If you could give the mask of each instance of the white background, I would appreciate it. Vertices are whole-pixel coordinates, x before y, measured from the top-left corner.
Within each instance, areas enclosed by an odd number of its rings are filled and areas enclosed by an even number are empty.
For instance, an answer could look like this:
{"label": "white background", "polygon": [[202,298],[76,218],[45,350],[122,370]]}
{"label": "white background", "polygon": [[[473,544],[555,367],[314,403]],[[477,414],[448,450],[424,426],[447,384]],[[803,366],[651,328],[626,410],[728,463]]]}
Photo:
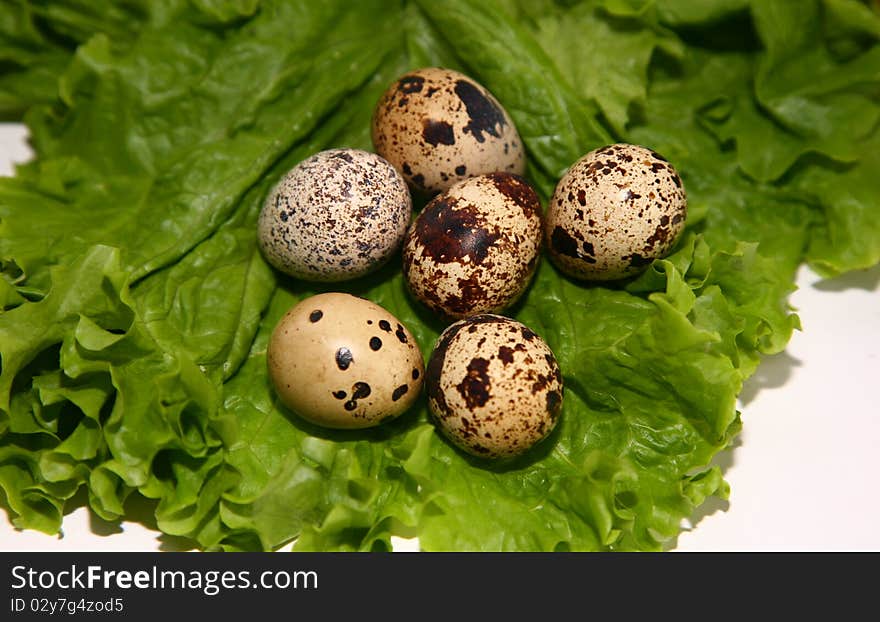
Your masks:
{"label": "white background", "polygon": [[[732,490],[728,501],[710,499],[689,522],[690,526],[679,537],[674,551],[880,551],[880,409],[877,392],[880,384],[880,266],[824,282],[806,267],[800,270],[791,302],[799,313],[804,331],[795,333],[785,353],[766,358],[740,395],[743,429],[733,448],[716,457]],[[72,510],[64,519],[62,537],[14,529],[4,506],[0,506],[0,551],[188,550],[188,542],[158,533],[148,501],[127,507],[129,520],[119,524],[104,522],[83,507]],[[0,123],[0,175],[12,174],[12,163],[26,160],[30,154],[22,126]],[[415,541],[394,540],[402,550],[416,550]]]}

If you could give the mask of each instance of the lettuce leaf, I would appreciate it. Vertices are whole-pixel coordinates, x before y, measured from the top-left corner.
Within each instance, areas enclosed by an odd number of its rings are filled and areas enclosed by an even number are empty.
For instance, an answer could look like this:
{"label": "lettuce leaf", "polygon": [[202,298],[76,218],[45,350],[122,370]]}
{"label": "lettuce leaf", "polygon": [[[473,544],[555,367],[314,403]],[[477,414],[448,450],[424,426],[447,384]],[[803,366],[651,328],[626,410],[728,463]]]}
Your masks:
{"label": "lettuce leaf", "polygon": [[[154,499],[156,523],[163,532],[189,538],[205,550],[390,550],[393,536],[417,537],[424,550],[662,550],[674,545],[681,523],[710,496],[727,497],[728,487],[712,458],[729,446],[743,425],[735,400],[765,354],[781,351],[800,324],[787,303],[797,268],[806,260],[829,276],[880,262],[878,154],[878,16],[857,0],[812,1],[682,0],[307,2],[172,0],[161,3],[17,3],[0,24],[0,109],[26,121],[37,157],[0,182],[0,482],[16,525],[55,533],[76,491],[86,490],[90,507],[106,520],[122,519],[131,494]],[[686,232],[671,254],[628,282],[598,285],[573,282],[544,260],[528,293],[508,312],[548,340],[563,368],[566,391],[561,422],[548,441],[510,465],[487,465],[466,457],[434,433],[423,397],[407,415],[378,428],[356,432],[322,430],[297,419],[276,401],[266,373],[265,348],[274,324],[297,299],[331,288],[285,278],[269,268],[257,250],[254,223],[271,184],[295,163],[327,146],[370,148],[369,119],[382,90],[402,72],[423,65],[443,65],[469,72],[493,92],[513,117],[529,153],[528,176],[546,202],[564,169],[589,149],[615,140],[643,143],[664,154],[682,174],[690,201]],[[426,358],[444,325],[410,298],[395,261],[376,274],[340,287],[385,306],[412,330]]]}

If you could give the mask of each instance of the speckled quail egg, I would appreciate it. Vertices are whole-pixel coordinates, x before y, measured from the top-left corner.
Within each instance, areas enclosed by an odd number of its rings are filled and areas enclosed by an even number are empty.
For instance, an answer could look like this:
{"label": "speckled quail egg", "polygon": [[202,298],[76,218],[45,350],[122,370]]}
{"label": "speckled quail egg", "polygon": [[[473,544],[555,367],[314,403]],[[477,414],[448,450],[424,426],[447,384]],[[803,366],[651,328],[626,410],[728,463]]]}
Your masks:
{"label": "speckled quail egg", "polygon": [[415,340],[408,330],[394,315],[375,303],[346,293],[331,292],[314,295],[295,304],[282,318],[273,330],[267,350],[267,362],[270,379],[281,402],[296,414],[315,424],[331,428],[366,428],[399,416],[413,404],[420,392],[424,374],[423,358]]}
{"label": "speckled quail egg", "polygon": [[629,144],[614,144],[590,152],[575,163],[561,178],[548,205],[545,222],[545,239],[548,255],[560,270],[577,279],[608,281],[632,276],[642,272],[653,260],[664,257],[673,246],[684,227],[687,205],[685,189],[675,168],[659,154],[645,147]]}
{"label": "speckled quail egg", "polygon": [[456,182],[471,176],[499,171],[523,174],[525,170],[525,152],[514,123],[501,105],[489,91],[468,76],[446,68],[430,67],[408,72],[392,84],[377,103],[372,120],[372,139],[375,151],[394,165],[403,175],[412,188],[430,195],[445,190]]}
{"label": "speckled quail egg", "polygon": [[408,187],[396,169],[378,155],[357,149],[332,149],[317,153],[299,163],[281,179],[267,197],[259,217],[258,236],[260,247],[268,262],[282,272],[304,280],[333,282],[356,278],[377,270],[398,250],[412,215],[412,204]]}
{"label": "speckled quail egg", "polygon": [[443,435],[464,451],[479,457],[494,459],[510,458],[523,453],[550,434],[558,422],[563,400],[563,379],[554,354],[544,340],[523,324],[512,319],[492,314],[479,314],[452,324],[440,335],[427,364],[425,385],[432,420]]}
{"label": "speckled quail egg", "polygon": [[542,244],[542,209],[536,193],[521,177],[508,173],[491,173],[461,181],[429,202],[413,221],[406,235],[403,246],[403,272],[410,292],[430,309],[447,319],[458,319],[481,312],[499,312],[513,304],[525,291],[535,272]]}

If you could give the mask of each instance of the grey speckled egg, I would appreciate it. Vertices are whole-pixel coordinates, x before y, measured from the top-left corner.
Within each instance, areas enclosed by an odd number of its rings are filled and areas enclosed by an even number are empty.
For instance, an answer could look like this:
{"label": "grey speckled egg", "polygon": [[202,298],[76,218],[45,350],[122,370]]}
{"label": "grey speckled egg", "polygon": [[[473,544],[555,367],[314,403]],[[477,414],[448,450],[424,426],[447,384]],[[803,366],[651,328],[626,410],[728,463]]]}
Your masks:
{"label": "grey speckled egg", "polygon": [[304,280],[330,282],[352,279],[373,272],[387,262],[399,248],[412,214],[412,203],[408,188],[396,169],[378,155],[355,149],[333,149],[320,152],[302,161],[284,176],[269,194],[259,216],[258,231],[260,248],[269,263],[282,272]]}
{"label": "grey speckled egg", "polygon": [[558,422],[563,400],[563,379],[556,359],[546,342],[522,323],[506,317],[490,314],[481,314],[453,323],[440,335],[427,365],[425,384],[431,416],[436,426],[454,444],[472,455],[490,459],[509,458],[520,455],[550,434]]}
{"label": "grey speckled egg", "polygon": [[394,315],[375,303],[346,293],[322,293],[305,299],[293,306],[276,325],[267,348],[267,362],[270,379],[280,400],[294,413],[315,424],[332,428],[366,428],[399,416],[412,406],[421,391],[424,373],[423,359],[417,343],[409,331]]}
{"label": "grey speckled egg", "polygon": [[645,147],[628,144],[615,144],[592,151],[576,162],[559,181],[547,210],[545,222],[545,241],[550,259],[564,272],[576,278],[587,280],[615,280],[639,274],[654,260],[665,256],[671,249],[684,227],[687,203],[685,190],[676,169],[659,154]]}
{"label": "grey speckled egg", "polygon": [[430,194],[437,193],[470,176],[499,171],[523,174],[525,170],[525,152],[517,131],[510,117],[501,105],[485,88],[469,77],[449,69],[430,67],[406,73],[389,87],[377,103],[372,120],[372,139],[375,150],[395,166],[414,189]]}
{"label": "grey speckled egg", "polygon": [[535,272],[542,243],[542,219],[540,202],[534,190],[521,177],[507,173],[492,173],[462,181],[430,201],[411,224],[403,245],[403,270],[407,285],[412,294],[429,308],[447,319],[457,319],[483,312],[499,312],[513,304],[525,291]]}

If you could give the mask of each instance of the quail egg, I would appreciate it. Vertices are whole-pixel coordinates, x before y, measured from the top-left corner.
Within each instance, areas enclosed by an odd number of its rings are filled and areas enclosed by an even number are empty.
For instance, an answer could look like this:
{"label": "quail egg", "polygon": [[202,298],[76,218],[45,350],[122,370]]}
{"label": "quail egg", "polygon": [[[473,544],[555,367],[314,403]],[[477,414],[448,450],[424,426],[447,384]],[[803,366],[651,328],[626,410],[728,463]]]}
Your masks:
{"label": "quail egg", "polygon": [[525,291],[533,276],[539,259],[542,242],[542,218],[540,202],[534,190],[519,176],[508,173],[491,173],[462,181],[430,201],[414,220],[407,232],[403,246],[403,270],[407,285],[415,298],[446,319],[458,319],[481,312],[499,312],[513,304]]}
{"label": "quail egg", "polygon": [[547,209],[545,221],[545,242],[549,256],[559,269],[573,277],[586,280],[615,280],[639,274],[654,260],[665,256],[673,246],[684,228],[687,206],[685,189],[675,168],[659,154],[645,147],[629,144],[614,144],[590,152],[575,163],[559,181]]}
{"label": "quail egg", "polygon": [[412,215],[412,204],[408,187],[396,169],[378,155],[357,149],[332,149],[317,153],[298,164],[284,176],[269,194],[259,216],[258,237],[261,250],[269,263],[282,272],[303,280],[333,282],[356,278],[377,270],[398,250]]}
{"label": "quail egg", "polygon": [[273,330],[267,350],[267,362],[270,379],[281,402],[297,415],[315,424],[331,428],[367,428],[401,415],[414,403],[421,390],[424,373],[423,357],[412,334],[394,315],[375,303],[346,293],[331,292],[314,295],[294,305],[282,318]]}
{"label": "quail egg", "polygon": [[525,154],[521,139],[509,115],[491,93],[467,75],[445,68],[429,67],[407,73],[392,84],[377,103],[372,120],[372,139],[375,151],[394,165],[403,175],[412,188],[430,195],[445,190],[458,181],[476,175],[498,171],[523,174],[525,170]]}
{"label": "quail egg", "polygon": [[523,324],[512,319],[492,314],[480,314],[453,323],[440,335],[427,364],[425,386],[432,419],[439,430],[454,444],[469,454],[489,459],[510,458],[521,454],[549,435],[558,422],[563,400],[563,379],[554,354],[544,340]]}

